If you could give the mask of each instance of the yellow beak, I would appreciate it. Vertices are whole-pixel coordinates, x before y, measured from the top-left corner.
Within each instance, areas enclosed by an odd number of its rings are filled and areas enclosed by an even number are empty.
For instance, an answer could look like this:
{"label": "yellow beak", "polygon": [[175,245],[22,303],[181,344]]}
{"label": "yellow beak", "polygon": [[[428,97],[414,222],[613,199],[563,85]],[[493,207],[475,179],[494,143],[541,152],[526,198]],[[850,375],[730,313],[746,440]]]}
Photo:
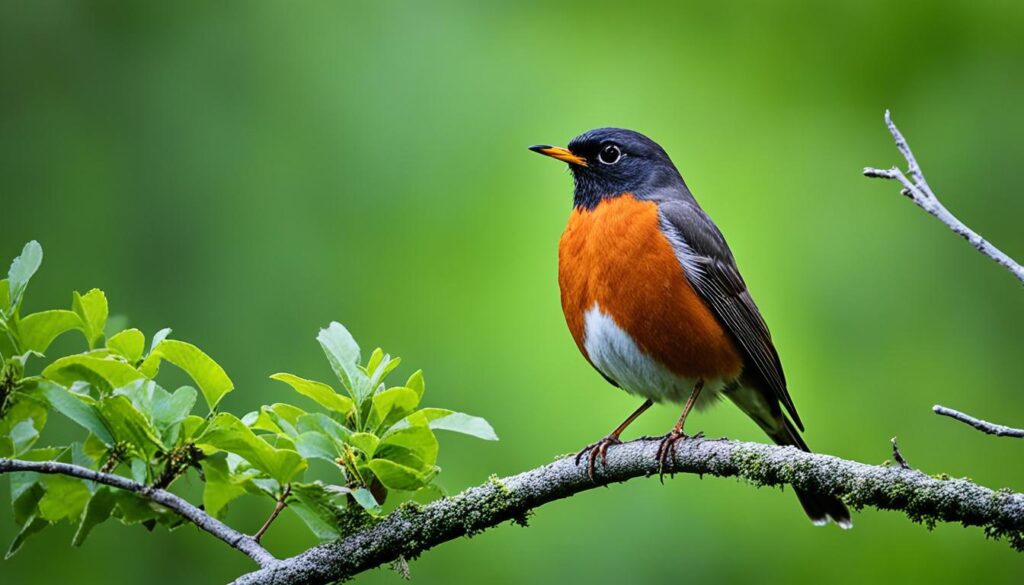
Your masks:
{"label": "yellow beak", "polygon": [[547,145],[535,145],[529,147],[529,150],[572,164],[585,167],[588,166],[586,160],[565,148]]}

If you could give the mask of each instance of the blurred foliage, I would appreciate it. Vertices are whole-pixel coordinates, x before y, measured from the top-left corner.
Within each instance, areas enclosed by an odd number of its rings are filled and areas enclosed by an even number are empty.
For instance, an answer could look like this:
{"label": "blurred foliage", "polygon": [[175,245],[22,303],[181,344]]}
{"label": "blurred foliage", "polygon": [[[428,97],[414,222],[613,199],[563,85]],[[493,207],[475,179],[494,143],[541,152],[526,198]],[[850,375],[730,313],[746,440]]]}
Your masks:
{"label": "blurred foliage", "polygon": [[[1024,257],[1024,199],[1015,176],[1024,126],[1024,5],[1004,0],[961,2],[806,1],[689,3],[528,2],[441,2],[199,3],[9,2],[0,7],[0,257],[13,257],[30,238],[45,242],[50,263],[33,284],[39,306],[65,306],[67,288],[102,287],[141,331],[167,326],[217,357],[237,386],[221,407],[243,413],[293,392],[265,375],[286,369],[326,380],[331,371],[301,340],[330,318],[430,369],[432,386],[453,408],[485,415],[502,433],[502,443],[450,440],[445,457],[457,462],[434,481],[452,491],[545,462],[601,437],[638,404],[606,384],[580,357],[563,323],[555,278],[555,248],[570,207],[570,176],[524,149],[538,142],[563,144],[585,129],[612,124],[642,130],[664,146],[728,239],[779,348],[812,448],[871,463],[884,461],[894,434],[914,467],[966,476],[993,487],[1024,485],[1019,443],[987,437],[929,412],[935,401],[1010,425],[1022,421],[1024,298],[1012,278],[899,195],[893,184],[863,179],[860,168],[901,162],[881,119],[886,107],[906,133],[935,191],[955,214],[1012,256]],[[528,529],[505,527],[440,547],[410,565],[417,583],[621,582],[687,580],[709,583],[916,581],[1019,583],[1024,575],[1019,555],[971,530],[943,525],[930,532],[893,513],[863,512],[850,532],[810,527],[791,495],[716,479],[678,477],[665,485],[639,481],[582,495],[539,510]],[[70,549],[71,528],[43,532],[0,570],[11,582],[109,582],[108,567],[118,565],[126,582],[225,581],[253,565],[191,530],[154,534],[125,551],[126,527],[99,526],[84,549]],[[709,435],[764,440],[748,419],[727,404],[690,420]],[[296,517],[285,514],[263,540],[275,553],[295,553],[316,541]],[[231,524],[251,533],[264,521],[269,503],[241,501],[227,515]],[[638,420],[632,434],[662,434],[675,422],[676,408],[658,407]],[[395,584],[397,574],[377,570],[358,581]],[[0,522],[0,541],[12,539],[11,522]]]}

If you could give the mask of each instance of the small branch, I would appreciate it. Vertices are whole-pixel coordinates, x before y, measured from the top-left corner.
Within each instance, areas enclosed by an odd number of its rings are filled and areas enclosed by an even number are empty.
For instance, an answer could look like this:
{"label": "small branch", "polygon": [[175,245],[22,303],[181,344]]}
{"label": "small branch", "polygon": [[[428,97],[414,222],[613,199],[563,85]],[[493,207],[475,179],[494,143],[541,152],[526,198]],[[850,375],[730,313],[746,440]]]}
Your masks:
{"label": "small branch", "polygon": [[259,543],[262,537],[269,528],[270,526],[286,506],[286,500],[291,491],[291,485],[287,484],[277,501],[274,509],[269,517],[252,538],[255,542]]}
{"label": "small branch", "polygon": [[981,420],[968,415],[956,410],[939,405],[933,406],[933,412],[940,415],[949,417],[969,425],[985,433],[997,436],[1004,436],[1018,438],[1024,438],[1024,429],[1018,429]]}
{"label": "small branch", "polygon": [[893,459],[899,464],[902,469],[911,470],[913,469],[905,459],[902,455],[898,447],[897,442],[897,438],[894,436],[891,440]]}
{"label": "small branch", "polygon": [[[612,483],[659,474],[656,456],[659,440],[640,439],[609,448],[606,465],[598,465],[593,482],[588,476],[586,465],[576,466],[571,456],[506,479],[492,478],[489,482],[420,508],[400,508],[363,530],[239,578],[234,585],[267,585],[322,584],[346,580],[361,572],[401,558],[411,559],[444,542],[474,534],[509,520],[524,523],[532,510],[554,501]],[[872,507],[906,512],[913,520],[927,523],[952,522],[984,527],[989,537],[1006,537],[1014,547],[1024,551],[1024,494],[1004,490],[994,491],[964,479],[943,480],[897,466],[872,466],[831,456],[803,452],[795,448],[725,440],[685,440],[676,444],[673,458],[666,462],[665,472],[742,478],[758,486],[790,485],[813,493],[840,496],[854,508]],[[793,515],[800,514],[794,502]]]}
{"label": "small branch", "polygon": [[38,462],[4,458],[0,458],[0,473],[23,472],[64,475],[92,481],[136,493],[177,513],[200,528],[249,556],[262,567],[268,568],[278,560],[252,538],[233,529],[176,495],[164,490],[144,485],[121,476],[97,471],[76,465],[53,461]]}
{"label": "small branch", "polygon": [[886,124],[899,150],[907,162],[911,180],[896,166],[886,170],[869,167],[864,169],[864,176],[896,180],[902,185],[901,193],[907,196],[917,205],[940,220],[955,233],[967,240],[973,247],[1007,269],[1024,284],[1024,267],[1006,254],[991,244],[954,216],[938,199],[928,184],[905,138],[893,122],[889,110],[885,114]]}

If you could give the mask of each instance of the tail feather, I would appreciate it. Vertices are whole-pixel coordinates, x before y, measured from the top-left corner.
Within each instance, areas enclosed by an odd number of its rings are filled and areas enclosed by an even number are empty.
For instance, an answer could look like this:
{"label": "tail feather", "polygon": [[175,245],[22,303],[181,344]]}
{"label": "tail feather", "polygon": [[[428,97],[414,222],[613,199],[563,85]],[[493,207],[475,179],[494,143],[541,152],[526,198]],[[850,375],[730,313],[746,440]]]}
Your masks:
{"label": "tail feather", "polygon": [[[794,488],[797,496],[806,513],[813,523],[817,525],[825,525],[830,520],[834,521],[838,526],[844,529],[850,529],[853,525],[849,510],[841,500],[834,496],[816,494]],[[771,430],[765,429],[776,444],[795,446],[803,451],[810,452],[809,447],[789,420],[783,414],[782,419],[783,423],[780,427]]]}

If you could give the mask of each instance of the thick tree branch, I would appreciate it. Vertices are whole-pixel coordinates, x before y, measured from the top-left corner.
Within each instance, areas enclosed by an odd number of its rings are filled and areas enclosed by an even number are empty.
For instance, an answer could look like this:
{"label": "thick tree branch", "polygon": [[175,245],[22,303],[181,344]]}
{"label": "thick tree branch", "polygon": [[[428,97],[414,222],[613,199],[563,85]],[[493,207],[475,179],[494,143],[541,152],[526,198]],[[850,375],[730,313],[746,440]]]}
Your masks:
{"label": "thick tree branch", "polygon": [[[508,520],[524,523],[534,508],[607,484],[658,474],[659,468],[655,455],[659,440],[641,439],[609,448],[605,467],[599,465],[593,482],[588,476],[586,466],[576,466],[571,456],[503,480],[494,477],[487,483],[423,507],[404,506],[364,530],[334,543],[324,544],[239,578],[234,585],[270,585],[321,584],[344,580],[366,570],[400,558],[410,559],[437,545],[462,536],[470,536]],[[789,484],[811,492],[841,496],[855,508],[869,507],[904,511],[911,519],[927,523],[952,522],[984,527],[988,536],[1008,538],[1016,549],[1024,549],[1024,494],[992,490],[963,479],[938,479],[898,466],[873,466],[824,455],[806,453],[794,448],[736,441],[695,439],[679,442],[665,472],[742,478],[759,486],[778,486]]]}
{"label": "thick tree branch", "polygon": [[92,481],[136,493],[177,513],[200,528],[249,556],[262,567],[269,567],[278,560],[252,538],[233,529],[176,495],[165,490],[147,486],[118,475],[97,471],[81,466],[53,461],[26,461],[14,459],[0,458],[0,473],[29,472],[64,475]]}
{"label": "thick tree branch", "polygon": [[949,417],[969,425],[985,433],[997,436],[1005,436],[1017,438],[1024,438],[1024,429],[1019,429],[989,422],[975,418],[962,412],[939,405],[934,405],[932,411],[938,414]]}
{"label": "thick tree branch", "polygon": [[955,233],[966,239],[973,247],[1007,269],[1024,284],[1024,267],[983,238],[949,212],[934,194],[927,182],[906,140],[893,122],[889,110],[885,114],[886,124],[899,150],[904,157],[908,165],[909,178],[896,166],[886,170],[866,167],[863,172],[868,177],[896,180],[903,186],[901,193],[907,196],[917,205],[940,220]]}

